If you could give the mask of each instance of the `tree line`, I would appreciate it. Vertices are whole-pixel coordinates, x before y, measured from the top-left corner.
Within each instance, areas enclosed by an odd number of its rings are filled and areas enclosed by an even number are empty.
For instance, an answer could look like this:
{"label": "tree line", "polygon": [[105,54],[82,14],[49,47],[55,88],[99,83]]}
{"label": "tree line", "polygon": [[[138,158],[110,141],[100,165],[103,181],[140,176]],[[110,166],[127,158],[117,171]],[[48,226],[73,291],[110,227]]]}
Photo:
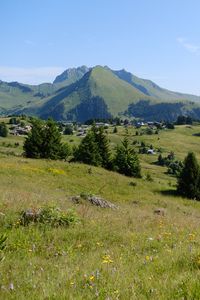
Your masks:
{"label": "tree line", "polygon": [[103,128],[104,127],[97,127],[93,125],[81,142],[78,147],[70,148],[68,144],[62,142],[62,136],[56,123],[51,118],[46,122],[36,119],[32,121],[32,129],[28,135],[24,143],[24,153],[26,157],[33,158],[60,159],[66,159],[71,156],[70,161],[80,162],[95,166],[100,166],[106,169],[115,171],[128,176],[141,177],[141,169],[138,157],[136,153],[130,144],[127,137],[125,137],[121,144],[116,147],[114,153],[112,153],[109,140]]}

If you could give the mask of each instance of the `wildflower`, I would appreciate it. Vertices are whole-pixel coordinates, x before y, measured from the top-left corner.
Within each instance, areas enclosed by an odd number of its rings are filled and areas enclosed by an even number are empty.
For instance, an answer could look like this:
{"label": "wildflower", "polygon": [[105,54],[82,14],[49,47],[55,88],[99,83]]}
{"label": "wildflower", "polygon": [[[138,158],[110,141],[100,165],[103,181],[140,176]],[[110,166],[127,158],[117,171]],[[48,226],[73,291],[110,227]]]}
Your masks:
{"label": "wildflower", "polygon": [[103,255],[103,259],[102,263],[107,264],[113,263],[113,261],[110,256],[111,255],[105,255],[104,257]]}
{"label": "wildflower", "polygon": [[146,261],[149,261],[150,260],[150,256],[147,255],[145,258]]}
{"label": "wildflower", "polygon": [[92,275],[89,277],[90,281],[94,281],[95,277],[96,276]]}
{"label": "wildflower", "polygon": [[14,290],[14,286],[13,283],[10,283],[9,285],[9,289],[12,290]]}
{"label": "wildflower", "polygon": [[171,232],[164,232],[163,235],[167,237],[170,237],[172,235]]}
{"label": "wildflower", "polygon": [[194,241],[196,236],[194,235],[196,234],[193,233],[189,234],[189,239],[190,241]]}
{"label": "wildflower", "polygon": [[71,281],[70,284],[72,286],[74,286],[75,282]]}
{"label": "wildflower", "polygon": [[148,255],[145,257],[145,260],[146,262],[153,261],[153,257]]}

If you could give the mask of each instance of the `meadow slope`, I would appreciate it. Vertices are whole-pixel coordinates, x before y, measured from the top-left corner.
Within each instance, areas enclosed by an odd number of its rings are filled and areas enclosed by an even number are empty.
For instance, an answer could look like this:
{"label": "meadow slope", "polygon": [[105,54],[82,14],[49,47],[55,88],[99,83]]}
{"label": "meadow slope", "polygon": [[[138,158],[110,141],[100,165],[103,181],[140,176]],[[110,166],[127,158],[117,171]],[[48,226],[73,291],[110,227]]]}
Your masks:
{"label": "meadow slope", "polygon": [[[143,299],[200,299],[200,287],[198,283],[200,279],[200,237],[199,233],[200,219],[200,202],[184,199],[175,195],[176,179],[166,174],[166,168],[155,165],[157,156],[140,155],[143,179],[136,179],[127,177],[103,169],[80,164],[56,161],[24,159],[21,155],[22,151],[23,137],[9,137],[5,139],[0,139],[0,233],[7,234],[6,247],[1,254],[4,259],[0,261],[0,299]],[[200,160],[199,145],[200,137],[196,136],[200,131],[200,126],[180,126],[173,130],[161,131],[159,135],[149,135],[135,136],[135,129],[129,129],[129,137],[131,141],[140,140],[163,149],[163,156],[173,150],[178,159],[183,159],[189,150],[193,150]],[[79,220],[76,224],[65,227],[53,228],[47,224],[23,226],[19,225],[19,212],[28,208],[38,208],[48,206],[57,206],[64,212],[70,209],[77,215]],[[70,197],[82,193],[99,195],[120,207],[115,210],[98,208],[82,200],[80,204],[75,204],[71,201]],[[114,134],[109,129],[109,136],[112,143],[112,147],[122,139],[125,134],[124,128],[118,127],[118,134]],[[68,140],[71,144],[80,142],[80,138],[64,136],[64,140]],[[159,215],[154,212],[158,207],[165,210],[164,216]],[[153,181],[147,181],[146,174],[151,174]],[[20,144],[17,148],[13,147],[16,142]]]}

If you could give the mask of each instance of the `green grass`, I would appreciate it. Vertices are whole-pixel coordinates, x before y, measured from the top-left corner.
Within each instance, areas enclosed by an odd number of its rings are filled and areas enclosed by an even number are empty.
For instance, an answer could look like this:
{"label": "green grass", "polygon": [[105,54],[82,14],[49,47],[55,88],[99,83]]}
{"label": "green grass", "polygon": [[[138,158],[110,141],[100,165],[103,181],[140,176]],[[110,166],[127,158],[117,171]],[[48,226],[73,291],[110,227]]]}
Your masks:
{"label": "green grass", "polygon": [[[200,291],[199,283],[200,277],[200,237],[199,233],[200,219],[200,203],[172,195],[177,181],[165,173],[166,169],[153,164],[157,156],[140,155],[143,177],[142,179],[129,178],[103,169],[80,164],[43,160],[32,160],[21,157],[9,156],[4,153],[0,152],[0,234],[7,234],[6,247],[0,254],[4,259],[0,261],[0,299],[135,299],[199,299]],[[146,136],[135,136],[135,129],[129,129],[130,140],[143,140],[163,149],[166,154],[173,150],[179,159],[183,159],[188,150],[193,150],[200,160],[200,155],[198,151],[199,137],[192,135],[200,131],[200,125],[189,128],[185,126],[179,126],[174,130],[161,131],[159,135]],[[47,206],[55,206],[66,212],[70,209],[76,213],[80,221],[67,227],[52,228],[46,224],[33,224],[23,227],[18,224],[19,215],[21,211],[29,208],[38,208]],[[118,210],[103,209],[92,206],[86,202],[76,205],[69,198],[80,193],[91,193],[102,197],[118,205]],[[125,133],[125,129],[118,127],[118,134],[111,134],[113,129],[109,130],[109,136],[113,144],[119,143]],[[17,141],[21,144],[14,152],[22,151],[23,137],[9,137],[3,140],[11,143]],[[166,211],[164,216],[160,216],[154,213],[155,208],[162,208]],[[64,136],[64,140],[74,139],[74,143],[78,143],[81,138]],[[148,172],[152,176],[153,182],[146,181],[145,176]],[[131,186],[129,182],[135,182],[137,186]]]}

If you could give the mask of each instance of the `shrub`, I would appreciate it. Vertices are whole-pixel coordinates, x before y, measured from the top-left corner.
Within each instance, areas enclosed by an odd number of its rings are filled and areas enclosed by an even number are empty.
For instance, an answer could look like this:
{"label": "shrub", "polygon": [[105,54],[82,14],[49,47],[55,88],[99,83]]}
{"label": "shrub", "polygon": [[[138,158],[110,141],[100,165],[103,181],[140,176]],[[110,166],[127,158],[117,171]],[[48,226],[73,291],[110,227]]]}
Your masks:
{"label": "shrub", "polygon": [[67,125],[64,130],[64,134],[67,135],[73,135],[73,127],[71,125]]}
{"label": "shrub", "polygon": [[168,166],[168,168],[167,173],[171,175],[179,176],[183,168],[183,163],[181,161],[175,160],[177,161],[172,161]]}
{"label": "shrub", "polygon": [[137,185],[137,183],[132,181],[130,183],[129,181],[129,186],[136,187]]}
{"label": "shrub", "polygon": [[37,210],[31,209],[20,212],[20,219],[19,221],[20,225],[26,226],[30,224],[31,223],[40,224],[44,224],[49,225],[54,227],[63,226],[68,226],[72,224],[75,224],[79,220],[77,216],[74,211],[70,210],[66,212],[61,211],[59,208],[55,207],[46,207]]}

